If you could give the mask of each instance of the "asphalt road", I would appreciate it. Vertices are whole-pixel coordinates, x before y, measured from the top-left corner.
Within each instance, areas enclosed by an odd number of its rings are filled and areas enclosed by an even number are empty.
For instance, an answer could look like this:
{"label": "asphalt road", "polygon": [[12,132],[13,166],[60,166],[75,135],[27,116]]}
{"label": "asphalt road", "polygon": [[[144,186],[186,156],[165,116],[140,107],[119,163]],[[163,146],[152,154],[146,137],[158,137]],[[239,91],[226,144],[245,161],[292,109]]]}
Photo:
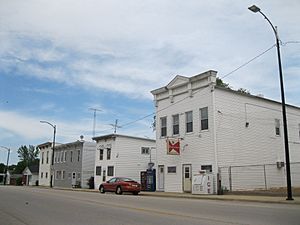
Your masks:
{"label": "asphalt road", "polygon": [[255,225],[258,224],[279,224],[300,225],[300,209],[299,205],[273,204],[225,201],[182,199],[144,196],[105,194],[86,192],[56,190],[25,187],[4,186],[0,186],[0,225],[145,225],[191,225],[247,224]]}

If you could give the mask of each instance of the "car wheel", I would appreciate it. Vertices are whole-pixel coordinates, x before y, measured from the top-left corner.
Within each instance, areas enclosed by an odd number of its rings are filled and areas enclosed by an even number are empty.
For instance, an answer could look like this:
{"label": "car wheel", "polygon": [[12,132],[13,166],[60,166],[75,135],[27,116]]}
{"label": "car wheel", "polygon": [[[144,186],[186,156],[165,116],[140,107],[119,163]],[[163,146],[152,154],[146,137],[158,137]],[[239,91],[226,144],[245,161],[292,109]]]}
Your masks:
{"label": "car wheel", "polygon": [[138,195],[140,193],[136,191],[136,192],[131,193],[134,195]]}
{"label": "car wheel", "polygon": [[123,192],[121,186],[118,186],[116,189],[116,194],[117,194],[121,195]]}
{"label": "car wheel", "polygon": [[104,187],[102,186],[100,186],[99,189],[100,193],[105,193]]}

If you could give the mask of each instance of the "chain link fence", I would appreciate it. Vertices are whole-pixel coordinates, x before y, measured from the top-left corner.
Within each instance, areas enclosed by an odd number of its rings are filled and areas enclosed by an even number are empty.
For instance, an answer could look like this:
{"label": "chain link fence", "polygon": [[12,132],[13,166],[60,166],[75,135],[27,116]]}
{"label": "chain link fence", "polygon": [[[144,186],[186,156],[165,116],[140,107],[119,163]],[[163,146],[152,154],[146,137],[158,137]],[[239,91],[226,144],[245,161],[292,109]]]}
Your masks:
{"label": "chain link fence", "polygon": [[[274,164],[248,165],[238,166],[240,165],[231,166],[219,167],[219,172],[221,184],[223,190],[234,191],[257,190],[268,190],[272,188],[277,188],[286,187],[286,171],[284,163],[276,163]],[[292,187],[300,187],[300,162],[294,162],[290,163],[291,173]]]}

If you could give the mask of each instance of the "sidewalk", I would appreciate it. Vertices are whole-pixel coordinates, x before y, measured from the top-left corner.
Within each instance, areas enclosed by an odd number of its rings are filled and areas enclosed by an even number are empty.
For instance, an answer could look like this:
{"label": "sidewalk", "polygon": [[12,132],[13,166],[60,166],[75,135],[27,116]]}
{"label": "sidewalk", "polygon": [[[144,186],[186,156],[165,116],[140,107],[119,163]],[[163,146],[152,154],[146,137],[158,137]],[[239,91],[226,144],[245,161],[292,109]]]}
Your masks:
{"label": "sidewalk", "polygon": [[[300,205],[300,196],[293,196],[294,200],[286,200],[286,197],[280,196],[275,196],[253,195],[237,195],[233,194],[217,195],[195,195],[188,193],[184,193],[162,192],[147,192],[143,191],[138,195],[143,196],[159,197],[178,198],[192,199],[199,200],[210,200],[231,201],[244,201],[251,202],[270,203],[291,204],[295,204]],[[54,187],[54,189],[61,190],[75,191],[88,192],[101,193],[96,189],[92,189],[70,188],[62,188]]]}
{"label": "sidewalk", "polygon": [[300,197],[298,196],[292,197],[295,199],[293,200],[286,200],[286,197],[278,196],[273,196],[251,195],[235,195],[231,194],[221,195],[194,195],[187,193],[181,193],[159,192],[141,192],[140,195],[145,196],[162,197],[181,198],[194,199],[213,200],[234,201],[243,201],[254,202],[269,203],[273,203],[294,204],[299,204],[300,206]]}

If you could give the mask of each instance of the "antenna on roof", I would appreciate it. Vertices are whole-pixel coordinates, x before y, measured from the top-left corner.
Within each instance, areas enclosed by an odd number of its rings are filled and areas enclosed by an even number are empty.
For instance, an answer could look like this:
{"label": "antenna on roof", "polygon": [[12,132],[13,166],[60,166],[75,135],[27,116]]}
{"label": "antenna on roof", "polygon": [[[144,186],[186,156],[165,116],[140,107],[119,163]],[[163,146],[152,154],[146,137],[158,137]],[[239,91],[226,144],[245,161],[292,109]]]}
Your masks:
{"label": "antenna on roof", "polygon": [[116,119],[115,122],[115,124],[108,124],[111,125],[114,129],[114,133],[118,132],[117,131],[117,128],[123,128],[120,126],[118,126],[118,119]]}

